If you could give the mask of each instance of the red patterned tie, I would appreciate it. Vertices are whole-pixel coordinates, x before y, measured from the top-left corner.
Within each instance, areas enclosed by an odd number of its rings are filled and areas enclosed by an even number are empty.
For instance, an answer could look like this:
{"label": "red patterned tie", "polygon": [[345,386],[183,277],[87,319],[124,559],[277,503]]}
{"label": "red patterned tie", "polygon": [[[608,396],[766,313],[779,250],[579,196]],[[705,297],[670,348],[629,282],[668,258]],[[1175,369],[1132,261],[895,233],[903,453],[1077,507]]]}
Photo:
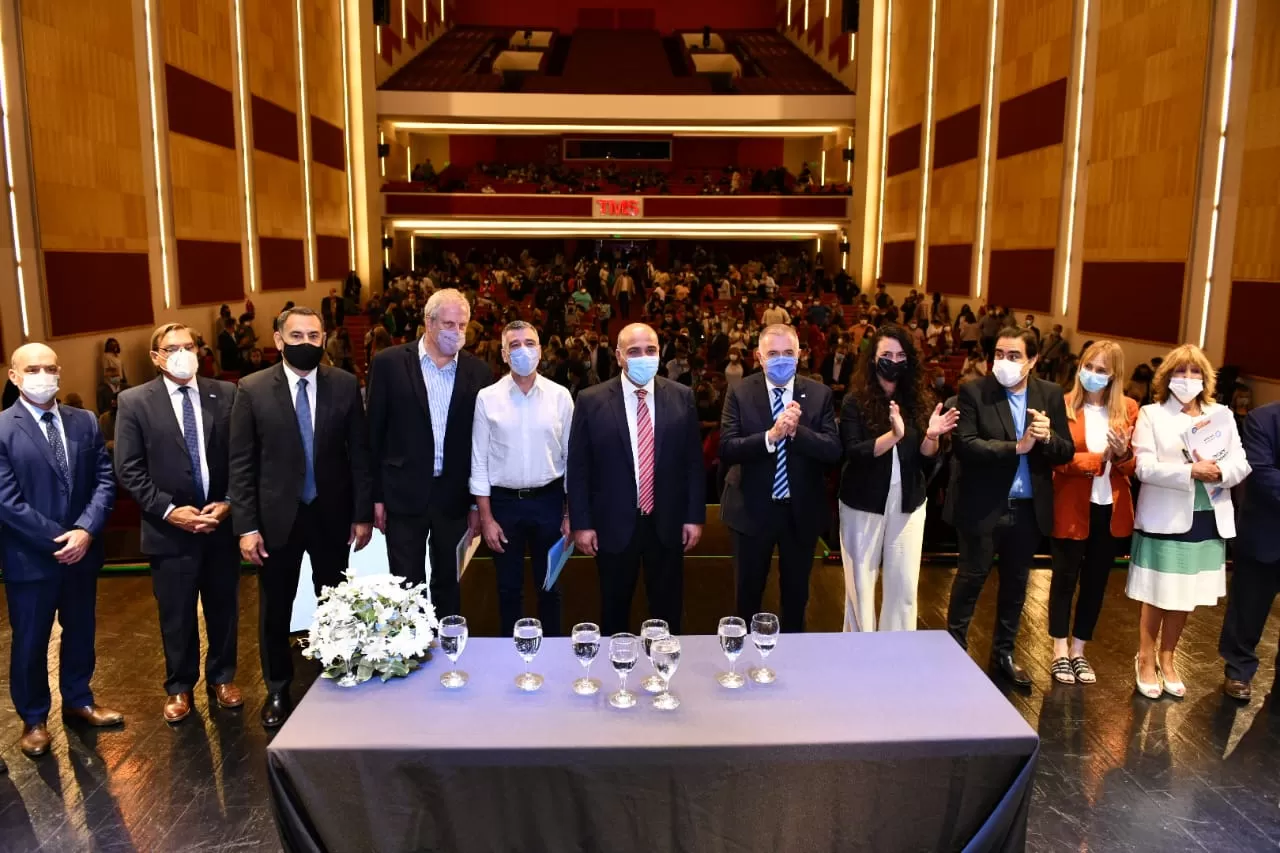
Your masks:
{"label": "red patterned tie", "polygon": [[637,398],[637,424],[639,485],[639,508],[644,515],[652,514],[654,507],[654,434],[646,399],[647,391],[639,388],[636,392]]}

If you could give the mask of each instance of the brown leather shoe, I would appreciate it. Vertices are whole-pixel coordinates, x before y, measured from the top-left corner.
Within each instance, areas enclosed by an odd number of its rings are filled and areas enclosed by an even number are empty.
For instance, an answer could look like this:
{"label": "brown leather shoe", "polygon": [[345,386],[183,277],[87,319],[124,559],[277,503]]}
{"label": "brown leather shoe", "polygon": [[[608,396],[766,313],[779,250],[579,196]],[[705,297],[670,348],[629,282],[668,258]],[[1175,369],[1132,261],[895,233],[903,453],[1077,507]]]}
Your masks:
{"label": "brown leather shoe", "polygon": [[41,722],[31,725],[24,725],[23,731],[19,744],[21,751],[29,757],[34,758],[40,757],[48,752],[51,742],[51,738],[45,722]]}
{"label": "brown leather shoe", "polygon": [[63,715],[64,721],[69,722],[81,721],[95,727],[109,727],[124,723],[123,713],[96,704],[76,708],[63,708]]}
{"label": "brown leather shoe", "polygon": [[1250,701],[1252,694],[1251,683],[1228,678],[1224,680],[1223,689],[1224,694],[1233,699],[1244,701]]}
{"label": "brown leather shoe", "polygon": [[225,709],[233,709],[241,707],[244,703],[244,699],[240,690],[234,683],[229,682],[221,684],[210,685],[210,694],[216,701],[218,706]]}
{"label": "brown leather shoe", "polygon": [[170,694],[163,705],[163,715],[166,722],[173,724],[182,721],[190,714],[193,702],[193,696],[189,693]]}

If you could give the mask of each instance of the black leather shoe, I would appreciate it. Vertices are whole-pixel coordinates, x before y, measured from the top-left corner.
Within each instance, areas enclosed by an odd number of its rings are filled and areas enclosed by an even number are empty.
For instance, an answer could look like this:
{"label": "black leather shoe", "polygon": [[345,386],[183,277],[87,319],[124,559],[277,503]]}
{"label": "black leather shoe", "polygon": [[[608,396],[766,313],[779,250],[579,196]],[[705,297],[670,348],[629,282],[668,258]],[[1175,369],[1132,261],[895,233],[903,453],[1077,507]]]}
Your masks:
{"label": "black leather shoe", "polygon": [[276,728],[282,725],[288,717],[292,710],[292,704],[287,691],[278,693],[270,693],[266,698],[261,714],[262,725],[266,728]]}
{"label": "black leather shoe", "polygon": [[1029,687],[1032,681],[1028,673],[1016,663],[1012,654],[999,654],[992,659],[992,666],[1018,687]]}

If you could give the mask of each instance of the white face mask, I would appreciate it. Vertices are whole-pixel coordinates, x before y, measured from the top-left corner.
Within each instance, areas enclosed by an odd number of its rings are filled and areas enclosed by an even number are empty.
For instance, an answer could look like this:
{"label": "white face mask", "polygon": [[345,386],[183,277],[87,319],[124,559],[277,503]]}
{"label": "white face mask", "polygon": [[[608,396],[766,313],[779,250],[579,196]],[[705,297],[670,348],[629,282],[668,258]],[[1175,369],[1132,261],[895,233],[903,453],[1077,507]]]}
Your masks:
{"label": "white face mask", "polygon": [[1185,405],[1198,398],[1203,390],[1204,384],[1202,379],[1183,377],[1175,377],[1169,381],[1169,390],[1177,400]]}
{"label": "white face mask", "polygon": [[37,405],[45,405],[56,397],[59,389],[59,376],[42,373],[22,376],[21,391],[24,396]]}
{"label": "white face mask", "polygon": [[165,370],[177,380],[185,382],[194,376],[198,367],[198,360],[195,354],[186,350],[180,350],[166,357]]}
{"label": "white face mask", "polygon": [[1004,388],[1011,388],[1016,386],[1021,382],[1024,375],[1022,362],[1014,362],[1004,359],[998,359],[993,362],[992,373]]}

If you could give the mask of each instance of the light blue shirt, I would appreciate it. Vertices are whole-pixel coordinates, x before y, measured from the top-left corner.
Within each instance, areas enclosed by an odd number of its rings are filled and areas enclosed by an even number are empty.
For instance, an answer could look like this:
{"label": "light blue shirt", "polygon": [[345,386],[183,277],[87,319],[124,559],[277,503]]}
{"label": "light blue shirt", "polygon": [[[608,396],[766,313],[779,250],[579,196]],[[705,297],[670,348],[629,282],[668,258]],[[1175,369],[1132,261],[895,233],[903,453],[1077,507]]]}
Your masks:
{"label": "light blue shirt", "polygon": [[426,352],[425,343],[420,337],[419,346],[419,353],[423,376],[428,398],[430,415],[434,441],[434,461],[433,474],[437,477],[442,475],[444,460],[444,446],[449,410],[457,374],[457,355],[441,369]]}
{"label": "light blue shirt", "polygon": [[[1018,467],[1008,497],[1012,499],[1029,499],[1033,497],[1028,458],[1026,454],[1021,454],[1018,459]],[[1027,393],[1025,389],[1021,393],[1017,394],[1007,391],[1006,393],[1015,427],[1017,440],[1021,440],[1026,428],[1027,408]]]}

